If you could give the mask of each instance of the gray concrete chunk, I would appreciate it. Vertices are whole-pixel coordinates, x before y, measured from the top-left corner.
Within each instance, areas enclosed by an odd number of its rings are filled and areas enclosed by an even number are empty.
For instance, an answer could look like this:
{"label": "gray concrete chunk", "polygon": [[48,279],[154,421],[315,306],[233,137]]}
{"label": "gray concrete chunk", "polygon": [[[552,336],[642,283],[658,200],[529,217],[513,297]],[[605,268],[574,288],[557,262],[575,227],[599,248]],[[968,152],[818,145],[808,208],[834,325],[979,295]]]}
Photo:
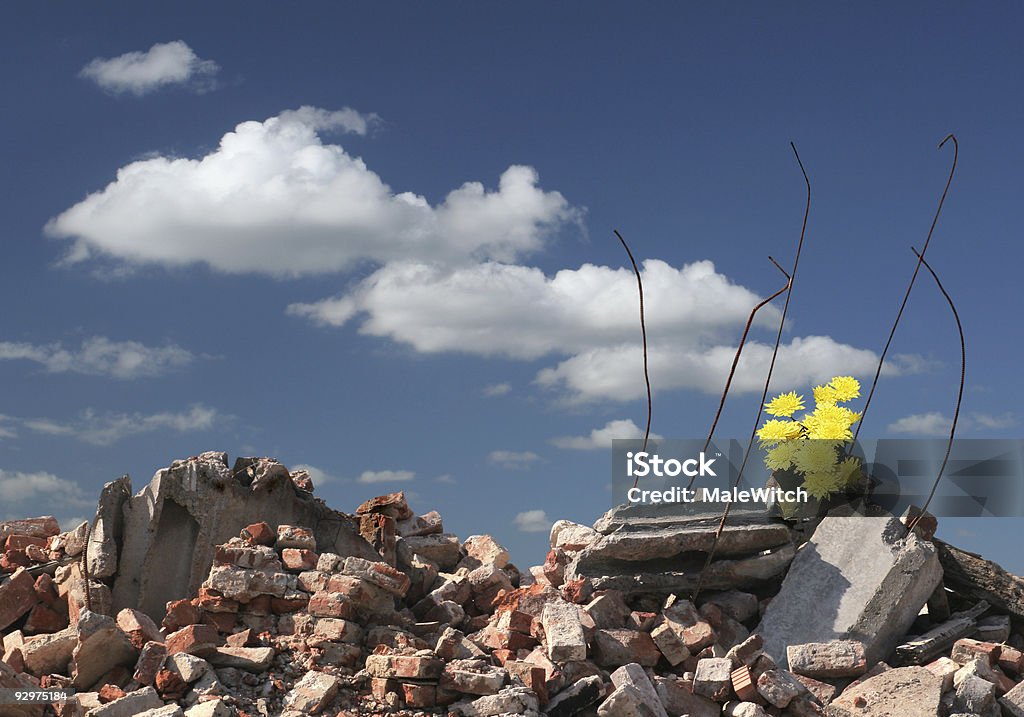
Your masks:
{"label": "gray concrete chunk", "polygon": [[804,546],[792,563],[778,595],[773,599],[756,631],[764,636],[766,652],[782,666],[787,666],[787,648],[791,645],[849,639],[863,642],[868,665],[885,659],[905,634],[941,579],[942,571],[934,546],[912,535],[907,535],[905,527],[894,517],[827,517],[819,525],[809,543]]}

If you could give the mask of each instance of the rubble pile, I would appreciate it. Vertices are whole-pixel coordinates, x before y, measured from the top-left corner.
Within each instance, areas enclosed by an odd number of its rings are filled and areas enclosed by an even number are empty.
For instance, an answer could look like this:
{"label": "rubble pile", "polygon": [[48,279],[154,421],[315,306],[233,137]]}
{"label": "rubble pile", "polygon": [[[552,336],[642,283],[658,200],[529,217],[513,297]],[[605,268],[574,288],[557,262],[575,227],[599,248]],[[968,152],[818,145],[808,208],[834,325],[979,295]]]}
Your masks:
{"label": "rubble pile", "polygon": [[[718,524],[709,514],[683,517],[614,509],[590,527],[563,520],[553,524],[545,563],[520,572],[494,537],[449,535],[436,511],[416,516],[401,492],[372,498],[350,515],[335,513],[311,496],[309,477],[268,459],[242,459],[229,471],[224,454],[208,453],[164,468],[138,496],[131,497],[123,478],[105,487],[91,535],[87,523],[62,533],[52,517],[0,523],[4,551],[0,563],[0,690],[73,689],[75,696],[49,705],[0,704],[0,716],[195,717],[278,715],[401,715],[598,717],[736,717],[829,715],[833,717],[1024,717],[1024,613],[1019,608],[1024,582],[934,540],[934,520],[921,520],[912,533],[894,517],[826,517],[812,530],[794,530],[781,520],[741,511],[720,536],[721,552],[695,601],[689,599]],[[285,515],[315,517],[315,526],[295,521],[243,520],[252,514],[227,502],[249,490],[264,508],[268,489]],[[152,610],[156,595],[175,590],[161,575],[191,576],[202,566],[201,581]],[[135,530],[181,538],[183,554]],[[222,496],[220,506],[200,506],[187,492]],[[199,533],[228,535],[207,548],[195,544]],[[161,514],[180,522],[169,529]]]}

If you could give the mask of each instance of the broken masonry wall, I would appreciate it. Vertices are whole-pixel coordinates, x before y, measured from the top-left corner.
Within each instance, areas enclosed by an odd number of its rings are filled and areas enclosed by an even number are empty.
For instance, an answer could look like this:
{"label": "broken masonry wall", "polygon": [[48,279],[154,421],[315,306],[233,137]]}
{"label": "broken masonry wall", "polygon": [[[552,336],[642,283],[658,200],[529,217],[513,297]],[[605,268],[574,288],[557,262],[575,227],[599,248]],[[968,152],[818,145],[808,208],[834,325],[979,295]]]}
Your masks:
{"label": "broken masonry wall", "polygon": [[[149,485],[133,497],[123,500],[123,521],[119,532],[111,523],[109,508],[101,501],[99,512],[104,513],[104,531],[120,535],[120,554],[100,560],[101,543],[96,543],[96,560],[90,551],[90,564],[116,565],[112,587],[114,613],[126,607],[139,609],[157,621],[162,618],[168,601],[193,596],[209,573],[216,546],[235,536],[247,525],[262,521],[274,526],[285,524],[306,526],[314,532],[319,550],[378,561],[380,557],[359,534],[357,519],[333,510],[305,491],[296,490],[285,467],[269,459],[240,459],[234,471],[229,468],[226,454],[209,452],[157,471]],[[104,491],[104,495],[118,495],[119,491]]]}

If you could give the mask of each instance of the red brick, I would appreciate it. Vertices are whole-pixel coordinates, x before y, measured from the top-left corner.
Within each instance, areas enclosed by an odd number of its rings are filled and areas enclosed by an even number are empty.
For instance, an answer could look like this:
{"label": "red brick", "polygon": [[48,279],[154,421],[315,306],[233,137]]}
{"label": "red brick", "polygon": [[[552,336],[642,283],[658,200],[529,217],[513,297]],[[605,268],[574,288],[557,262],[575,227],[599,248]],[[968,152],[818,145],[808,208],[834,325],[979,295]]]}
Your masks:
{"label": "red brick", "polygon": [[737,696],[743,701],[752,702],[758,701],[760,696],[753,681],[749,666],[743,665],[732,671],[731,676],[732,687]]}
{"label": "red brick", "polygon": [[281,553],[281,559],[286,569],[298,572],[308,570],[314,570],[317,564],[318,555],[311,550],[298,548],[284,548]]}
{"label": "red brick", "polygon": [[406,705],[410,707],[420,707],[425,708],[434,707],[437,703],[437,686],[428,684],[400,683],[403,697]]}
{"label": "red brick", "polygon": [[127,694],[124,690],[117,686],[112,684],[104,684],[98,692],[98,698],[101,703],[106,704],[123,697]]}
{"label": "red brick", "polygon": [[199,624],[187,626],[167,636],[166,640],[167,652],[171,655],[182,652],[201,656],[205,653],[212,652],[220,643],[219,636],[216,630],[209,625]]}
{"label": "red brick", "polygon": [[46,604],[40,603],[32,608],[26,621],[23,631],[27,634],[53,633],[61,630],[68,626],[68,619],[66,615],[57,612]]}
{"label": "red brick", "polygon": [[176,700],[181,699],[189,688],[178,673],[165,668],[159,670],[156,675],[155,686],[157,691],[164,700]]}
{"label": "red brick", "polygon": [[46,538],[27,536],[29,535],[11,535],[7,537],[4,546],[4,550],[23,550],[31,545],[41,548],[46,548],[48,542]]}
{"label": "red brick", "polygon": [[239,608],[239,602],[226,598],[218,591],[203,587],[200,587],[196,598],[194,604],[206,612],[225,613],[232,612],[230,613],[238,612]]}
{"label": "red brick", "polygon": [[964,638],[955,642],[952,651],[951,658],[958,663],[963,665],[976,658],[982,658],[988,661],[988,665],[994,665],[998,662],[1001,648],[999,644]]}
{"label": "red brick", "polygon": [[271,600],[271,611],[276,615],[292,613],[300,611],[306,608],[309,602],[309,596],[298,596],[278,598],[274,597]]}
{"label": "red brick", "polygon": [[14,573],[8,581],[0,586],[0,631],[5,629],[34,607],[40,599],[34,588],[35,581],[29,573],[20,567]]}
{"label": "red brick", "polygon": [[244,539],[256,545],[273,546],[277,537],[276,532],[265,522],[260,522],[249,525],[241,531],[240,536]]}
{"label": "red brick", "polygon": [[166,615],[162,622],[163,627],[169,632],[174,632],[185,626],[201,622],[201,615],[197,607],[192,604],[189,600],[185,599],[172,601],[167,603],[166,610]]}

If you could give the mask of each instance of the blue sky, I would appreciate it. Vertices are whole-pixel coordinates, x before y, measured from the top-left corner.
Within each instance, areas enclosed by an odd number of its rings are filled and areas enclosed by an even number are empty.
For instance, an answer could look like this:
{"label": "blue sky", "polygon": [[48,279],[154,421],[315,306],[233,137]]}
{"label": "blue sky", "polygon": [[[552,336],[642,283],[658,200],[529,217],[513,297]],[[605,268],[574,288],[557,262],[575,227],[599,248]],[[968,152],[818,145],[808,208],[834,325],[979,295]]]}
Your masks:
{"label": "blue sky", "polygon": [[[775,386],[802,391],[838,372],[869,377],[922,243],[953,155],[935,146],[951,130],[960,140],[960,166],[928,256],[958,304],[969,344],[962,437],[1020,437],[1020,260],[1024,11],[1014,4],[818,4],[518,3],[350,3],[181,5],[162,7],[7,4],[0,23],[4,98],[0,298],[0,518],[52,512],[65,520],[89,514],[100,485],[127,471],[140,489],[159,466],[204,450],[275,456],[290,466],[311,465],[327,503],[349,511],[370,495],[404,488],[418,511],[438,509],[458,535],[494,532],[523,567],[542,562],[549,521],[563,517],[590,523],[610,505],[608,436],[627,436],[645,418],[633,276],[611,229],[620,228],[645,266],[657,434],[682,437],[705,435],[748,308],[781,284],[766,254],[790,264],[802,217],[804,186],[787,143],[795,140],[813,181],[814,201]],[[959,368],[956,334],[943,299],[922,274],[862,435],[881,438],[940,435],[953,407]],[[769,313],[757,329],[717,435],[743,438],[749,433],[772,332]],[[1018,521],[945,521],[946,537],[1024,573],[1024,561],[1006,541]]]}

